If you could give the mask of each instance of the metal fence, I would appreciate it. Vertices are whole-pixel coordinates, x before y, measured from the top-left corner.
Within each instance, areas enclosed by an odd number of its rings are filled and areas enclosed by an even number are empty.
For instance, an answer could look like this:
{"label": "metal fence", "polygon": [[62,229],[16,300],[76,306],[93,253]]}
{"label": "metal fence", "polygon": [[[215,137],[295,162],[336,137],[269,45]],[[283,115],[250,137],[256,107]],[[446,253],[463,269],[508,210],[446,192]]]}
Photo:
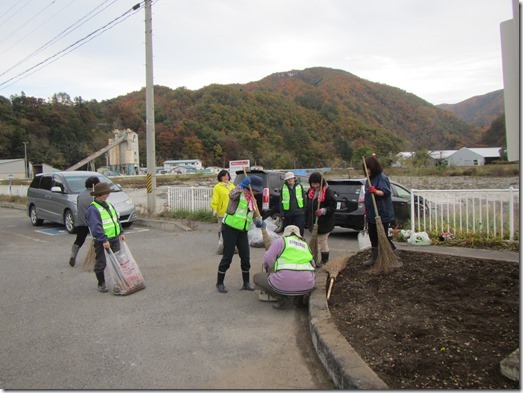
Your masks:
{"label": "metal fence", "polygon": [[[512,188],[506,189],[460,190],[411,190],[411,228],[413,232],[432,231],[451,232],[455,234],[464,233],[472,233],[500,239],[513,241],[516,235],[519,240],[520,207],[519,202],[519,190]],[[414,201],[418,199],[424,202],[415,205]]]}
{"label": "metal fence", "polygon": [[213,188],[180,187],[168,187],[167,192],[167,204],[169,211],[184,210],[193,212],[198,211],[211,211],[211,206],[210,208]]}

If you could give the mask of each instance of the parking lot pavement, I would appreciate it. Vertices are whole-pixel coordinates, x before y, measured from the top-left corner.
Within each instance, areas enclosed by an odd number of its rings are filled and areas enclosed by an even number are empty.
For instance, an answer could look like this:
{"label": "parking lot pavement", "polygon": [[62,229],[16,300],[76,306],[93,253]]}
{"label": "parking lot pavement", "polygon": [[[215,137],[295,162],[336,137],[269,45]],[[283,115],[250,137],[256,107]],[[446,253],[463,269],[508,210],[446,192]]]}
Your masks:
{"label": "parking lot pavement", "polygon": [[[131,227],[127,233],[128,244],[143,274],[147,288],[124,298],[97,292],[95,274],[83,272],[81,262],[86,252],[85,245],[80,251],[78,265],[72,269],[67,263],[74,236],[59,231],[64,228],[53,224],[32,227],[24,211],[0,207],[2,226],[0,233],[0,304],[2,315],[2,338],[0,342],[0,384],[3,389],[315,389],[331,389],[332,385],[312,346],[308,324],[307,310],[302,309],[274,310],[271,303],[259,301],[256,292],[239,291],[242,283],[238,257],[234,259],[225,281],[230,293],[220,295],[215,288],[217,266],[220,257],[214,254],[216,240],[215,225],[203,224],[192,232],[172,232],[137,226]],[[345,244],[354,243],[356,236],[342,232],[332,235],[333,253],[342,251]],[[260,269],[263,249],[251,248],[252,275]]]}

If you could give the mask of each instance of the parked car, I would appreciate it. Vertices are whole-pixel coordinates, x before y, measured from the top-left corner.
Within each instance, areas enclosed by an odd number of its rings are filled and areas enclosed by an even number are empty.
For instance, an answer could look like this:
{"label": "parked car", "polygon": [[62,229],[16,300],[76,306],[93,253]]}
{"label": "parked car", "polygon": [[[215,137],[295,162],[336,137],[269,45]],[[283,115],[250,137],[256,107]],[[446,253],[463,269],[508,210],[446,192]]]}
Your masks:
{"label": "parked car", "polygon": [[[256,196],[257,203],[263,218],[271,217],[276,227],[275,233],[280,233],[283,229],[283,220],[282,220],[279,212],[280,190],[284,183],[284,176],[287,171],[263,170],[252,170],[246,171],[247,175],[256,175],[263,179],[264,194]],[[301,183],[307,191],[308,188],[308,176],[296,175],[296,181]],[[236,177],[234,181],[235,185],[239,184],[245,177],[244,172],[241,170],[236,171]]]}
{"label": "parked car", "polygon": [[136,218],[136,209],[131,199],[120,187],[101,173],[87,171],[65,171],[44,173],[36,175],[29,187],[27,193],[27,213],[33,226],[40,226],[45,221],[55,222],[64,225],[68,233],[76,233],[75,224],[77,212],[77,197],[85,188],[85,180],[91,176],[97,176],[101,182],[107,182],[115,192],[110,193],[108,200],[113,204],[119,215],[122,225],[127,227],[131,225]]}
{"label": "parked car", "polygon": [[[337,204],[337,208],[335,214],[335,221],[337,226],[353,229],[358,231],[364,229],[364,186],[366,179],[358,179],[333,179],[327,180],[329,186],[335,191]],[[411,193],[406,187],[394,181],[390,180],[392,192],[392,201],[397,223],[401,225],[403,223],[410,220],[411,208]],[[420,214],[422,213],[424,208],[423,200],[421,197]],[[418,205],[418,199],[417,197],[414,204]]]}

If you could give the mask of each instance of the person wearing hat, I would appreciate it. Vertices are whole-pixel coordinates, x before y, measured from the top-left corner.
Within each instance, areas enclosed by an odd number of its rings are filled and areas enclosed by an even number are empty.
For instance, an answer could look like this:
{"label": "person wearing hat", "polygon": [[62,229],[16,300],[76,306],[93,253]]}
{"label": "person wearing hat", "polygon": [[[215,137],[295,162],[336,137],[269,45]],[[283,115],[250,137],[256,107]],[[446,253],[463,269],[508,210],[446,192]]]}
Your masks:
{"label": "person wearing hat", "polygon": [[267,272],[260,272],[255,274],[253,279],[256,285],[264,290],[270,295],[278,298],[278,303],[272,306],[278,310],[284,308],[290,303],[290,297],[295,297],[295,305],[302,306],[306,304],[304,297],[309,295],[315,284],[315,264],[312,253],[309,246],[300,233],[300,229],[294,225],[290,225],[285,228],[282,237],[274,240],[269,249],[265,252],[263,266]]}
{"label": "person wearing hat", "polygon": [[299,229],[302,237],[304,234],[306,201],[306,197],[304,189],[300,183],[296,183],[296,178],[293,172],[287,172],[284,177],[284,183],[280,191],[280,201],[279,206],[280,214],[283,220],[284,229],[289,225],[296,225]]}
{"label": "person wearing hat", "polygon": [[93,198],[90,194],[94,186],[100,182],[99,178],[96,176],[89,176],[85,182],[85,190],[80,193],[77,197],[77,213],[75,221],[76,237],[75,241],[72,246],[71,255],[69,261],[70,266],[74,267],[76,263],[76,258],[80,248],[82,247],[89,231],[85,217],[85,212],[93,200]]}
{"label": "person wearing hat", "polygon": [[98,282],[98,290],[103,293],[108,291],[105,285],[105,277],[104,272],[106,265],[106,260],[104,250],[110,248],[115,252],[120,251],[120,242],[125,240],[124,232],[115,208],[107,199],[110,193],[115,191],[105,182],[100,182],[94,186],[94,190],[89,194],[95,198],[88,208],[85,215],[88,226],[94,241],[96,257],[96,261],[94,269]]}
{"label": "person wearing hat", "polygon": [[224,281],[225,275],[230,266],[235,252],[235,248],[237,248],[240,259],[243,283],[242,290],[254,291],[254,287],[250,283],[250,248],[248,238],[248,232],[254,219],[256,227],[261,228],[267,226],[257,214],[256,201],[251,195],[250,190],[251,188],[254,194],[263,193],[263,180],[258,176],[253,175],[247,177],[230,192],[228,206],[222,224],[223,256],[218,267],[217,280],[216,287],[220,293],[224,293],[228,292],[224,285]]}
{"label": "person wearing hat", "polygon": [[319,268],[329,260],[329,254],[328,237],[335,227],[335,216],[336,204],[335,193],[329,186],[320,172],[315,172],[310,175],[309,180],[310,188],[307,193],[307,207],[305,217],[308,228],[312,233],[317,217],[318,241],[318,247],[321,254],[321,260],[317,264]]}
{"label": "person wearing hat", "polygon": [[230,175],[228,171],[223,168],[217,175],[217,182],[213,189],[211,201],[211,208],[213,212],[213,216],[216,216],[218,221],[218,242],[217,255],[223,255],[223,240],[221,236],[222,221],[229,202],[229,193],[235,186],[230,180]]}

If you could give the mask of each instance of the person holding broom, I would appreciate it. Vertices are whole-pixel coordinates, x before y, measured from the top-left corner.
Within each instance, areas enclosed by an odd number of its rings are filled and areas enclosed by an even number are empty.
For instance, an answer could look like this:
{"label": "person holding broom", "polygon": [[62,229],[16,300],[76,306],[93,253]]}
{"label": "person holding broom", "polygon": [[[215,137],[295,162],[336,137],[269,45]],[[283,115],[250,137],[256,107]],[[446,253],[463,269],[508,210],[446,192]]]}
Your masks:
{"label": "person holding broom", "polygon": [[83,245],[89,232],[85,216],[86,211],[94,198],[89,194],[93,189],[94,186],[100,182],[99,178],[96,176],[89,176],[85,182],[85,190],[80,193],[77,198],[77,213],[75,222],[76,238],[72,246],[71,255],[69,261],[70,266],[74,267],[76,263],[76,258],[80,249]]}
{"label": "person holding broom", "polygon": [[305,306],[306,302],[304,298],[311,292],[315,285],[315,264],[312,253],[308,245],[302,236],[298,227],[294,225],[288,225],[284,230],[282,237],[273,241],[269,249],[265,252],[263,265],[266,271],[262,272],[256,273],[253,278],[256,285],[272,296],[278,298],[278,303],[272,306],[277,309],[284,309],[290,302],[290,297],[294,297],[294,304],[298,306]]}
{"label": "person holding broom", "polygon": [[109,194],[115,190],[111,189],[108,183],[104,182],[100,182],[94,186],[94,190],[90,194],[94,199],[86,212],[86,220],[90,231],[94,241],[96,260],[94,270],[98,283],[98,290],[101,292],[108,292],[105,283],[105,278],[104,271],[106,267],[106,260],[104,250],[111,248],[114,253],[120,250],[120,241],[125,241],[125,236],[117,213],[113,205],[107,201]]}
{"label": "person holding broom", "polygon": [[217,176],[217,182],[213,189],[211,201],[211,208],[213,212],[213,216],[216,216],[218,221],[218,242],[217,255],[223,255],[223,240],[221,236],[222,223],[229,200],[229,194],[232,189],[234,189],[234,184],[230,180],[230,175],[228,171],[224,169],[221,169]]}
{"label": "person holding broom", "polygon": [[306,214],[306,221],[309,231],[313,232],[314,225],[317,225],[317,243],[321,256],[321,260],[316,263],[319,268],[329,260],[329,253],[328,238],[335,226],[335,218],[334,214],[336,209],[336,201],[334,191],[328,185],[321,173],[315,172],[310,175],[309,180],[310,187],[307,193]]}
{"label": "person holding broom", "polygon": [[[368,232],[371,243],[371,258],[362,264],[365,266],[370,267],[375,264],[378,256],[378,245],[379,238],[376,223],[376,216],[381,217],[382,224],[393,251],[397,250],[392,241],[392,229],[396,227],[395,215],[392,200],[392,192],[390,183],[388,178],[383,172],[383,168],[375,155],[365,159],[365,165],[366,165],[370,181],[366,180],[364,201],[366,218],[368,225]],[[374,195],[378,212],[375,211],[372,195]],[[363,167],[364,172],[366,167]]]}
{"label": "person holding broom", "polygon": [[229,203],[222,223],[223,255],[218,267],[216,287],[220,293],[226,293],[228,292],[224,284],[225,275],[230,266],[236,249],[237,247],[240,259],[243,283],[242,290],[254,291],[254,288],[250,282],[250,248],[248,238],[248,232],[254,219],[257,228],[264,228],[266,225],[256,212],[258,211],[254,194],[263,192],[263,180],[258,176],[253,175],[246,176],[244,180],[231,191],[229,195]]}

